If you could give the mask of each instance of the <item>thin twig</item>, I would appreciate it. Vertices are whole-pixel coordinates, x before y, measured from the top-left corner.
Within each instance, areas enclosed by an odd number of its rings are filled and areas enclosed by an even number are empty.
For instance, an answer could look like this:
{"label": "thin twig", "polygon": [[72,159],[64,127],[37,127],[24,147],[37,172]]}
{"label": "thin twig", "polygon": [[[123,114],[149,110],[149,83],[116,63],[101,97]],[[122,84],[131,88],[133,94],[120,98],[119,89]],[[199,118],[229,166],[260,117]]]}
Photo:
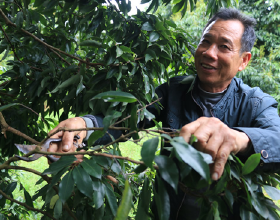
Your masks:
{"label": "thin twig", "polygon": [[[137,113],[151,105],[152,105],[157,102],[161,100],[163,98],[160,98],[156,100],[143,107],[138,110],[137,109]],[[130,115],[126,117],[119,121],[118,121],[112,125],[114,126],[126,120],[132,116]]]}
{"label": "thin twig", "polygon": [[4,86],[10,82],[10,80],[8,80],[6,81],[1,84],[0,83],[0,87]]}
{"label": "thin twig", "polygon": [[2,134],[6,137],[4,138],[8,138],[6,136],[6,131],[12,132],[13,133],[21,137],[22,137],[27,140],[34,144],[38,145],[39,143],[39,142],[35,140],[23,133],[9,126],[6,122],[1,112],[0,113],[0,123],[2,126]]}
{"label": "thin twig", "polygon": [[[119,159],[129,161],[133,163],[141,165],[145,165],[146,164],[142,161],[140,161],[134,160],[128,157],[119,156],[117,155],[113,155],[105,153],[96,153],[96,150],[92,151],[81,151],[64,153],[40,151],[36,149],[31,151],[27,154],[23,156],[29,156],[33,154],[53,155],[59,156],[82,155],[98,156],[102,156],[107,157],[113,159]],[[0,166],[0,170],[3,169],[5,169],[7,166],[7,160],[6,162],[1,165]],[[19,159],[16,157],[10,157],[8,161],[11,162],[15,160],[13,158]],[[154,165],[153,167],[158,170],[158,166]]]}
{"label": "thin twig", "polygon": [[0,189],[0,194],[1,194],[7,199],[20,205],[23,206],[29,210],[38,212],[43,214],[47,216],[52,219],[56,220],[56,218],[55,218],[47,212],[34,208],[30,206],[25,203],[19,202],[19,201],[12,198],[6,194]]}
{"label": "thin twig", "polygon": [[18,104],[26,108],[34,113],[39,117],[40,117],[43,122],[45,123],[44,119],[36,112],[32,109],[22,104]]}
{"label": "thin twig", "polygon": [[49,49],[54,53],[63,61],[69,65],[72,65],[62,57],[54,50],[51,48]]}
{"label": "thin twig", "polygon": [[21,62],[22,62],[19,58],[12,43],[11,42],[4,29],[0,23],[0,25],[1,29],[4,35],[11,46],[13,52],[16,58]]}
{"label": "thin twig", "polygon": [[[31,37],[45,46],[56,51],[65,55],[69,57],[77,60],[90,66],[96,67],[97,66],[105,66],[105,64],[99,63],[89,63],[86,61],[78,57],[76,57],[63,51],[48,44],[41,40],[37,37],[31,33],[27,31],[22,28],[19,29],[27,35]],[[2,10],[0,8],[0,13],[1,15],[4,19],[6,24],[10,26],[16,27],[16,24],[12,23],[6,16]]]}

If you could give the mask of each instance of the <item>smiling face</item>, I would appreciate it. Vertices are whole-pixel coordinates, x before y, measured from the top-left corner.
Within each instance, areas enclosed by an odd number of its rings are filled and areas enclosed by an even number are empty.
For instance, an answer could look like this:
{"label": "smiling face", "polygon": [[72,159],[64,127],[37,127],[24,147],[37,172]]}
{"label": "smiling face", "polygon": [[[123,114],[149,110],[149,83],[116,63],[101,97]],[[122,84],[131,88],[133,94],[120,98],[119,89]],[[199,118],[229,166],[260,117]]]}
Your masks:
{"label": "smiling face", "polygon": [[247,65],[251,57],[251,52],[244,52],[240,55],[241,44],[241,40],[244,29],[243,25],[240,21],[236,20],[222,20],[218,19],[210,24],[205,30],[196,51],[195,56],[195,64],[200,82],[200,86],[205,90],[209,92],[220,92],[227,88],[230,83],[232,79],[237,73],[239,71],[243,70]]}

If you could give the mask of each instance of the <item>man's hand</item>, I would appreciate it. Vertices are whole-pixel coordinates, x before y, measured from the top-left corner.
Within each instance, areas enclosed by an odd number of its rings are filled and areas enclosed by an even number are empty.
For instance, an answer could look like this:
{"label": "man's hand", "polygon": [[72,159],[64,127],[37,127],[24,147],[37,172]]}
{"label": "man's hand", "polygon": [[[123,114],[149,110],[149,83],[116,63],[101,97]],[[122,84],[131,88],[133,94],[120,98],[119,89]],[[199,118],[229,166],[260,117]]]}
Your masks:
{"label": "man's hand", "polygon": [[[62,138],[62,141],[59,143],[52,143],[52,144],[48,150],[50,152],[76,152],[76,148],[73,144],[74,136],[79,134],[80,138],[78,141],[79,144],[81,144],[83,140],[86,136],[86,131],[74,131],[70,132],[66,131],[60,131],[50,137],[55,138]],[[86,124],[84,120],[83,119],[79,117],[74,117],[76,118],[71,118],[63,121],[59,123],[57,127],[50,131],[49,134],[53,133],[59,128],[75,129],[82,128],[86,128]],[[80,161],[81,161],[83,157],[82,155],[78,155],[76,156],[79,162]]]}
{"label": "man's hand", "polygon": [[210,154],[212,156],[214,163],[211,167],[212,179],[217,181],[221,176],[230,153],[236,154],[239,152],[245,151],[248,146],[249,146],[250,140],[246,134],[235,130],[231,129],[226,125],[218,119],[213,117],[212,118],[202,117],[195,121],[186,125],[182,127],[180,134],[188,143],[192,134],[196,137],[198,141],[194,143],[194,147],[198,150],[202,152]]}

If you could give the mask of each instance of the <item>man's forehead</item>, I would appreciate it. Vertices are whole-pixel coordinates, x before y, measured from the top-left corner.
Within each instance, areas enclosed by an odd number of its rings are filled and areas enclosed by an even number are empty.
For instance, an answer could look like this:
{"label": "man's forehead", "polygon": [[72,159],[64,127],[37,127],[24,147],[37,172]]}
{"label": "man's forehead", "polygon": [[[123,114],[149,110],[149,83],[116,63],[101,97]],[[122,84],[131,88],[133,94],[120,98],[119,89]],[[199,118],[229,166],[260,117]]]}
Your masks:
{"label": "man's forehead", "polygon": [[205,29],[203,33],[202,38],[209,37],[209,38],[214,37],[215,33],[218,33],[219,37],[222,41],[228,42],[232,42],[232,40],[237,39],[235,40],[241,39],[244,29],[244,27],[242,23],[238,20],[227,20],[217,19],[209,24]]}

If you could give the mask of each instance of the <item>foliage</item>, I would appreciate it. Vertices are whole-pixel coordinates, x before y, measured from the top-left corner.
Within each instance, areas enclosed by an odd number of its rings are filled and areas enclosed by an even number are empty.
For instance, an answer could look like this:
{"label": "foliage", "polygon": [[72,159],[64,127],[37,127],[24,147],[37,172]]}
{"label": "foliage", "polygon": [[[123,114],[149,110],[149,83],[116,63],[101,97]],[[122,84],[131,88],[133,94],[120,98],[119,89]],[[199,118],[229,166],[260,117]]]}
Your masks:
{"label": "foliage", "polygon": [[[26,214],[31,211],[43,214],[42,219],[125,219],[129,218],[142,219],[153,219],[155,215],[151,200],[155,201],[160,219],[169,219],[169,200],[166,189],[167,185],[177,191],[178,186],[186,193],[196,193],[202,208],[200,219],[224,219],[228,215],[225,206],[225,200],[231,212],[237,204],[242,219],[279,219],[273,201],[267,198],[258,190],[258,186],[263,186],[267,193],[275,199],[280,199],[279,190],[275,187],[280,180],[278,175],[259,174],[253,171],[260,160],[259,155],[252,155],[244,165],[237,157],[232,156],[220,181],[213,183],[210,177],[209,166],[212,162],[210,156],[197,151],[178,137],[170,138],[155,120],[158,129],[156,132],[161,133],[163,138],[153,137],[144,142],[141,152],[141,161],[136,161],[122,155],[117,143],[132,136],[135,142],[139,141],[137,122],[145,118],[153,119],[153,115],[145,109],[146,105],[156,100],[155,87],[175,74],[195,74],[193,56],[195,45],[189,33],[168,18],[150,13],[157,10],[161,3],[170,6],[172,13],[181,12],[182,16],[187,16],[187,8],[193,9],[196,1],[176,0],[172,5],[170,0],[142,0],[151,4],[146,12],[137,11],[137,15],[130,15],[130,1],[119,1],[115,4],[109,1],[101,0],[82,1],[74,0],[59,1],[53,0],[34,0],[14,1],[0,2],[1,36],[0,53],[4,52],[4,59],[12,52],[14,58],[6,62],[9,68],[0,77],[0,116],[3,136],[0,141],[0,171],[0,218],[19,219],[19,213],[6,211],[14,205],[19,203],[18,212]],[[19,154],[14,144],[26,141],[41,145],[31,138],[42,141],[47,135],[46,130],[58,123],[54,118],[58,116],[60,121],[67,118],[70,113],[74,115],[93,114],[103,114],[104,128],[93,133],[89,140],[90,144],[105,134],[108,129],[123,129],[124,133],[122,137],[107,145],[90,147],[88,151],[74,153],[87,155],[82,163],[76,163],[73,155],[62,156],[60,160],[52,164],[42,173],[30,168],[12,166],[11,162],[19,160],[14,154]],[[23,169],[41,177],[38,184],[44,181],[48,183],[32,195],[7,172],[11,169]],[[209,0],[207,4],[206,13],[211,14],[221,6],[230,6],[233,2],[221,0]],[[162,148],[166,140],[171,144],[169,157],[155,154],[159,142]],[[23,202],[13,199],[13,192],[18,184],[24,195]],[[43,207],[38,208],[33,204],[40,196],[44,202]],[[155,169],[159,175],[154,176]],[[151,132],[143,128],[143,132]],[[206,187],[205,192],[199,191]],[[37,148],[31,154],[37,152]]]}
{"label": "foliage", "polygon": [[255,18],[257,22],[256,29],[256,33],[257,39],[252,52],[252,60],[250,63],[249,68],[247,68],[238,75],[240,77],[244,80],[244,82],[251,86],[259,86],[263,91],[268,93],[274,96],[278,102],[280,101],[279,96],[280,90],[280,67],[279,63],[280,59],[280,54],[279,50],[280,46],[279,42],[280,38],[280,29],[279,25],[280,19],[279,12],[280,6],[279,1],[273,1],[275,0],[267,1],[258,0],[250,1],[245,0],[240,3],[239,8],[244,11],[251,16]]}

